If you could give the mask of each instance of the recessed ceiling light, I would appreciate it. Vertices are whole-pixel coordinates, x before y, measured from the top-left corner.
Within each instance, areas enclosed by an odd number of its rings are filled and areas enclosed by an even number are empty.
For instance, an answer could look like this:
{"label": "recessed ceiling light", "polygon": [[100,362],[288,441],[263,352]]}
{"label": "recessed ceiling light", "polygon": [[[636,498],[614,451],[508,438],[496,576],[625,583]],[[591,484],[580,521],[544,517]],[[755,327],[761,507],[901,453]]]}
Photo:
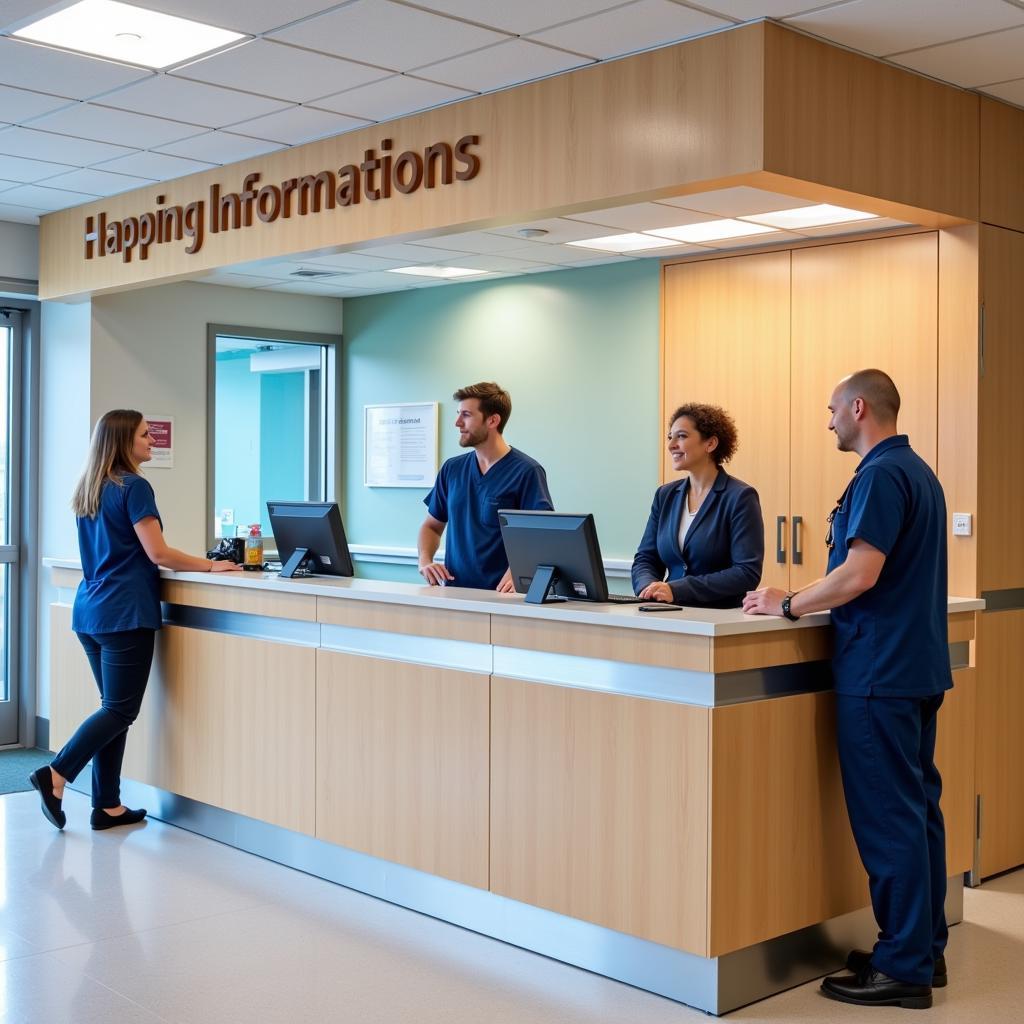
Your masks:
{"label": "recessed ceiling light", "polygon": [[708,243],[721,240],[770,232],[776,229],[736,219],[721,219],[710,221],[687,224],[676,227],[651,229],[648,234],[672,239],[677,242],[698,243]]}
{"label": "recessed ceiling light", "polygon": [[797,230],[803,228],[851,222],[876,218],[875,214],[827,204],[820,204],[811,206],[753,215],[742,217],[745,221],[762,223],[776,228]]}
{"label": "recessed ceiling light", "polygon": [[676,243],[662,239],[656,238],[649,234],[637,233],[624,233],[613,235],[568,242],[571,246],[608,252],[622,253],[670,247]]}
{"label": "recessed ceiling light", "polygon": [[486,275],[488,271],[455,267],[427,266],[411,266],[400,268],[392,268],[388,272],[410,275],[448,279],[475,276]]}
{"label": "recessed ceiling light", "polygon": [[245,38],[242,34],[212,27],[201,23],[111,0],[82,0],[77,3],[14,32],[15,37],[82,53],[157,69],[163,68]]}

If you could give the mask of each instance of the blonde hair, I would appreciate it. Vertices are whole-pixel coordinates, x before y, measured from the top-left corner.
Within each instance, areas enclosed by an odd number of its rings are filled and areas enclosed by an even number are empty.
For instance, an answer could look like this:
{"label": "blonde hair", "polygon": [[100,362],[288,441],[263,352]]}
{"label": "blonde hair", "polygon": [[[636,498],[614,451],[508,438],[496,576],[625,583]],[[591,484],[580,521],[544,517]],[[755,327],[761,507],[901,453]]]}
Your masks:
{"label": "blonde hair", "polygon": [[108,480],[119,486],[123,486],[123,473],[138,473],[139,466],[133,455],[135,434],[144,417],[136,410],[115,409],[108,412],[99,419],[93,431],[86,465],[73,493],[71,505],[76,516],[95,518],[99,508],[103,485]]}

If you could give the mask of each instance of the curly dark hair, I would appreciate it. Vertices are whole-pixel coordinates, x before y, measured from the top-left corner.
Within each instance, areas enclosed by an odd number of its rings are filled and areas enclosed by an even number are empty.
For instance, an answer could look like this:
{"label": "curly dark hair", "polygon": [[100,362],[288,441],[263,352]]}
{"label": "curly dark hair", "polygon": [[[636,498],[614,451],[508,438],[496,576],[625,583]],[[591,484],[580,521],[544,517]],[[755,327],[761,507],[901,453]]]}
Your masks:
{"label": "curly dark hair", "polygon": [[723,408],[714,405],[695,403],[687,403],[677,408],[669,418],[668,427],[670,431],[673,423],[681,417],[689,418],[703,439],[714,437],[718,438],[718,445],[709,455],[718,467],[732,459],[738,447],[738,433],[734,420]]}

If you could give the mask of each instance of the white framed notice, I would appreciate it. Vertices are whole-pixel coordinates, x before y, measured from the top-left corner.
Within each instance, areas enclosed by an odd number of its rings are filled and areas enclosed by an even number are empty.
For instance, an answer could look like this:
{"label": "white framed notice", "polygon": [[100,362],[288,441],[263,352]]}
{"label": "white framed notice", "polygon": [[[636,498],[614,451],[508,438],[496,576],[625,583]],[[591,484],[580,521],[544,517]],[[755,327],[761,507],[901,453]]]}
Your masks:
{"label": "white framed notice", "polygon": [[161,415],[144,416],[148,424],[152,446],[151,452],[152,460],[147,464],[147,468],[174,468],[174,416]]}
{"label": "white framed notice", "polygon": [[364,485],[368,487],[399,487],[432,488],[438,469],[438,402],[364,406]]}

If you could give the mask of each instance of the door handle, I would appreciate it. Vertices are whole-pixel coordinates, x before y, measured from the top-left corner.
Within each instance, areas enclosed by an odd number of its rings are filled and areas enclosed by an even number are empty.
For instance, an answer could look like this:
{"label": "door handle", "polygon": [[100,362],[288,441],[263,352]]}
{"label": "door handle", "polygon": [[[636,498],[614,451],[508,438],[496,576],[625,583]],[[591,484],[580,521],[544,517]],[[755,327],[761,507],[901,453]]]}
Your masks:
{"label": "door handle", "polygon": [[802,565],[802,550],[800,544],[802,521],[802,516],[794,516],[792,526],[792,561],[794,565]]}
{"label": "door handle", "polygon": [[776,527],[776,560],[778,564],[785,564],[786,559],[786,555],[784,547],[784,539],[785,527],[787,516],[778,516]]}

